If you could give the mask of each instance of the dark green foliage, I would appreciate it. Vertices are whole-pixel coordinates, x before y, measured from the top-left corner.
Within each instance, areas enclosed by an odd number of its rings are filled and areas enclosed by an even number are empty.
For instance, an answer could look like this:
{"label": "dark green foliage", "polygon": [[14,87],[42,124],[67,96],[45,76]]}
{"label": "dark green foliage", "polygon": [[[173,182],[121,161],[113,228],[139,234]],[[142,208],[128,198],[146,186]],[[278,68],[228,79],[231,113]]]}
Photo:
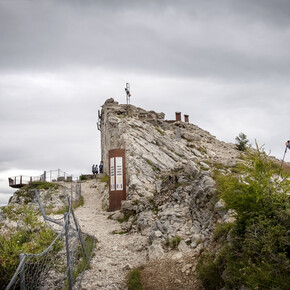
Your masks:
{"label": "dark green foliage", "polygon": [[215,240],[219,240],[223,238],[227,238],[226,237],[229,232],[235,225],[232,223],[224,223],[226,224],[221,224],[217,225],[214,231],[214,238]]}
{"label": "dark green foliage", "polygon": [[250,289],[289,289],[290,281],[290,250],[290,240],[289,236],[290,218],[289,196],[290,188],[289,182],[286,178],[278,180],[278,169],[260,147],[255,153],[249,154],[245,164],[239,168],[240,176],[228,175],[215,176],[219,193],[226,203],[228,208],[234,209],[238,215],[235,224],[219,226],[216,230],[215,239],[219,245],[215,251],[204,253],[199,262],[198,273],[206,289],[217,289],[224,286],[228,289],[236,289],[243,284]]}
{"label": "dark green foliage", "polygon": [[79,179],[82,181],[88,180],[88,177],[85,175],[80,175]]}
{"label": "dark green foliage", "polygon": [[128,274],[128,278],[127,282],[128,290],[142,290],[141,276],[141,272],[139,268],[135,268]]}
{"label": "dark green foliage", "polygon": [[247,138],[247,136],[243,133],[241,133],[235,138],[236,142],[236,148],[240,151],[245,151],[247,149],[248,145],[247,145],[249,141]]}
{"label": "dark green foliage", "polygon": [[197,268],[197,270],[199,277],[202,281],[205,288],[206,289],[213,289],[211,290],[217,289],[221,289],[224,284],[224,282],[221,276],[221,274],[219,270],[219,265],[218,263],[214,261],[214,255],[209,253],[206,253],[201,256]]}

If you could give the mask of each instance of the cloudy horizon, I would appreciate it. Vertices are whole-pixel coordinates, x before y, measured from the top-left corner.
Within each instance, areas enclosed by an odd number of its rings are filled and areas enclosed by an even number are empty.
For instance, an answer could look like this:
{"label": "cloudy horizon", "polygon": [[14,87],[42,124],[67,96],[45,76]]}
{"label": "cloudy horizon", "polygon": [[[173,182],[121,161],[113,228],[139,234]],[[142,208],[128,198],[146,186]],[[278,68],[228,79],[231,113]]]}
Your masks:
{"label": "cloudy horizon", "polygon": [[[47,0],[0,0],[0,139],[0,204],[6,203],[14,190],[8,187],[7,176],[26,175],[39,175],[45,170],[60,169],[72,174],[90,173],[91,165],[100,161],[100,134],[96,127],[97,114],[105,100],[112,97],[120,103],[125,103],[125,83],[130,82],[132,95],[131,103],[136,106],[165,113],[167,119],[173,119],[175,111],[190,115],[190,121],[225,142],[235,142],[235,138],[241,131],[247,135],[251,144],[265,145],[265,150],[281,160],[285,147],[284,142],[290,138],[288,119],[289,104],[288,97],[289,88],[290,64],[288,48],[290,40],[290,2],[285,0],[230,1],[172,0],[149,1]],[[286,161],[290,161],[290,156],[286,155]]]}

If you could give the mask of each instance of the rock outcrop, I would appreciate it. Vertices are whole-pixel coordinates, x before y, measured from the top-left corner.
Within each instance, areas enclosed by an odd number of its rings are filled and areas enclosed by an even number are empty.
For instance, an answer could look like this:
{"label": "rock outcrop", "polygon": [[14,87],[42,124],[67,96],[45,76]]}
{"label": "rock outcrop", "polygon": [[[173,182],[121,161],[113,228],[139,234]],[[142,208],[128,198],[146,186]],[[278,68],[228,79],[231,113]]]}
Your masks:
{"label": "rock outcrop", "polygon": [[212,176],[215,169],[226,171],[235,164],[241,153],[235,149],[235,145],[226,143],[218,140],[208,132],[190,123],[166,121],[163,113],[157,113],[132,106],[119,104],[112,99],[108,99],[102,107],[101,119],[102,145],[102,157],[104,161],[104,170],[108,174],[109,167],[108,154],[109,150],[118,148],[125,149],[126,155],[127,200],[123,201],[121,211],[134,216],[131,220],[123,225],[126,230],[139,231],[144,235],[148,235],[151,245],[149,252],[153,258],[162,256],[164,246],[177,237],[181,238],[184,252],[188,246],[192,249],[205,247],[209,242],[215,223],[225,221],[229,216],[224,208],[223,202],[219,200],[216,193],[215,182]]}

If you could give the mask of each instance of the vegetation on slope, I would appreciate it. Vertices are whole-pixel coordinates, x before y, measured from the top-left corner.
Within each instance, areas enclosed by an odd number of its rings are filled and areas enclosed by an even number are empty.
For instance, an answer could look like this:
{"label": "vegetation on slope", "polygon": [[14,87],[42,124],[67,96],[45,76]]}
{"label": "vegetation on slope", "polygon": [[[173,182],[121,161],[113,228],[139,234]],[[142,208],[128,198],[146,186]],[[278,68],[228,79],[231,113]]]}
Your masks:
{"label": "vegetation on slope", "polygon": [[[21,216],[23,225],[21,229],[14,229],[9,232],[0,235],[0,289],[5,289],[17,268],[19,261],[19,253],[27,253],[36,254],[41,252],[49,246],[56,236],[56,234],[49,228],[45,227],[45,225],[37,220],[37,215],[30,209],[28,209],[24,206],[22,210],[18,209],[18,217]],[[11,207],[7,208],[4,208],[4,214],[13,218],[14,214]]]}
{"label": "vegetation on slope", "polygon": [[290,281],[290,241],[289,237],[290,219],[290,210],[289,203],[290,183],[287,177],[282,178],[278,176],[279,168],[268,157],[262,149],[257,147],[257,151],[249,154],[245,164],[239,167],[239,174],[231,175],[217,175],[216,179],[219,193],[226,203],[228,208],[236,211],[236,220],[233,224],[221,225],[217,228],[215,237],[216,243],[214,249],[204,252],[201,256],[197,269],[199,277],[206,289],[219,289],[223,287],[227,289],[235,289],[242,285],[250,289],[289,289]]}

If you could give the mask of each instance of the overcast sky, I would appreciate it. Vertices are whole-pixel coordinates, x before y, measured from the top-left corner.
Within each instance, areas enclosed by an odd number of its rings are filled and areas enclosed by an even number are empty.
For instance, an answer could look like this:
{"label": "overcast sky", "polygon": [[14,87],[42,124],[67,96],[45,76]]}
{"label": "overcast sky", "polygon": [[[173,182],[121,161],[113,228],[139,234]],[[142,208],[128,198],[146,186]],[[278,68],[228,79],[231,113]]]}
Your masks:
{"label": "overcast sky", "polygon": [[[235,142],[235,137],[243,131],[253,144],[255,139],[277,158],[282,158],[284,151],[284,142],[290,138],[289,124],[290,58],[290,0],[221,0],[217,1],[195,0],[164,1],[158,0],[129,1],[117,0],[0,0],[0,204],[6,203],[13,190],[8,187],[7,177],[18,175],[40,175],[44,170],[59,169],[73,174],[90,173],[91,165],[100,161],[100,135],[96,127],[98,109],[110,97],[123,104],[126,100],[124,88],[127,81],[131,84],[132,104],[146,109],[165,113],[167,119],[173,119],[175,110],[190,115],[190,121],[213,134],[219,139],[228,142]],[[290,161],[290,153],[285,160]]]}

